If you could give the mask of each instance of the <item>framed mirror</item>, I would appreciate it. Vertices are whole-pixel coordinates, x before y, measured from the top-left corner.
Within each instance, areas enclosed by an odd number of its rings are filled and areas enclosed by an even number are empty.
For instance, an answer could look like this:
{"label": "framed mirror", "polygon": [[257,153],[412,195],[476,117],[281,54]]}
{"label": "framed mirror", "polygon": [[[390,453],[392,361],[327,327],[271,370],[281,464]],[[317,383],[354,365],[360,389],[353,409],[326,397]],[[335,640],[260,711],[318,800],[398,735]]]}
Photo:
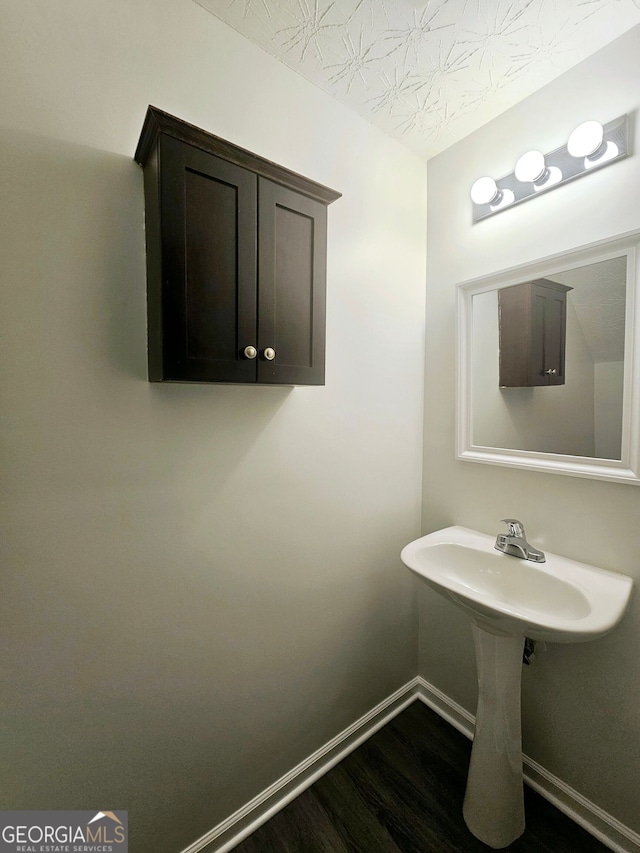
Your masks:
{"label": "framed mirror", "polygon": [[613,240],[599,242],[470,281],[458,285],[457,420],[456,457],[463,460],[621,482],[640,483],[640,308],[638,256],[640,232],[631,232]]}

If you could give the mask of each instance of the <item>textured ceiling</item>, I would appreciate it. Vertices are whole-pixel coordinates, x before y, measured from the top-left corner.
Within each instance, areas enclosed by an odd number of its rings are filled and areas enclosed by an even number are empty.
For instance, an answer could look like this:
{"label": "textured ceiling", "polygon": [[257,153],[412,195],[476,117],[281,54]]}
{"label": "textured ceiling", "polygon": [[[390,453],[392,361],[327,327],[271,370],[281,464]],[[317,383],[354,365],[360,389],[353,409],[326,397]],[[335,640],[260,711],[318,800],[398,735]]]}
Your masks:
{"label": "textured ceiling", "polygon": [[640,0],[193,0],[264,49],[424,157],[430,157],[459,140],[640,22]]}

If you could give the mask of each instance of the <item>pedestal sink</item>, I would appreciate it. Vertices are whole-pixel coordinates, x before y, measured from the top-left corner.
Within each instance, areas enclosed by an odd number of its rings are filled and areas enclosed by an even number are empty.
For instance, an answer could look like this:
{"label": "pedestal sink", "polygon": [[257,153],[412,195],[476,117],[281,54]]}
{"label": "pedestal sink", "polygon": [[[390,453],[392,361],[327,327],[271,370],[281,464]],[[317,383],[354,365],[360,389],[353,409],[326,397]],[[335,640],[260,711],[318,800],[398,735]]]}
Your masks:
{"label": "pedestal sink", "polygon": [[408,544],[401,552],[401,561],[421,579],[471,615],[478,672],[479,695],[474,739],[463,809],[466,824],[474,835],[494,849],[506,847],[522,834],[525,825],[522,777],[520,683],[524,638],[566,643],[595,639],[609,632],[622,617],[632,590],[631,578],[546,552],[546,563],[536,563],[495,551],[495,537],[457,526],[433,532]]}

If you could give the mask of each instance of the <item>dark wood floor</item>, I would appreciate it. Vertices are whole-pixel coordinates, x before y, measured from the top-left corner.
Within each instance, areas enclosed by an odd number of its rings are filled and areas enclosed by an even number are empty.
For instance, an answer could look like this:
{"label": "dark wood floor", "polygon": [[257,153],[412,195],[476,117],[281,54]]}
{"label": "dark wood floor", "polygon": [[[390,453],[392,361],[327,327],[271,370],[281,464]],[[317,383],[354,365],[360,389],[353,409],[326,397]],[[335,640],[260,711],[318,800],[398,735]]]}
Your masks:
{"label": "dark wood floor", "polygon": [[[471,742],[421,702],[416,701],[313,785],[235,848],[235,853],[459,853],[485,853],[491,849],[476,839],[467,829],[462,817],[462,807]],[[607,848],[530,789],[525,787],[527,827],[523,836],[506,849],[515,853],[603,853]]]}

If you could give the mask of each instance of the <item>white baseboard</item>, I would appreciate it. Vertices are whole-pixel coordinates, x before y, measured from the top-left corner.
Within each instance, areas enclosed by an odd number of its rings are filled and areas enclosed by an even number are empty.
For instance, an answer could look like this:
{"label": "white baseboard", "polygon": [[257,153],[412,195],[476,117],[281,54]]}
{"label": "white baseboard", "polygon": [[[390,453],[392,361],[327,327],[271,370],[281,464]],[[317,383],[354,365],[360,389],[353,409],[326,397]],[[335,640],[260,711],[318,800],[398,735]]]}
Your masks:
{"label": "white baseboard", "polygon": [[[523,770],[525,781],[536,791],[587,831],[616,853],[640,853],[640,835],[626,826],[552,774],[528,756],[523,754]],[[418,698],[434,710],[470,739],[473,739],[475,717],[432,685],[422,678],[418,677]]]}
{"label": "white baseboard", "polygon": [[617,853],[638,853],[640,849],[640,835],[626,826],[558,778],[547,771],[528,756],[523,755],[524,776],[527,783],[535,790],[609,848]]}
{"label": "white baseboard", "polygon": [[[426,704],[468,738],[473,739],[475,717],[424,679],[419,676],[406,684],[286,774],[244,806],[185,849],[180,853],[227,853],[296,797],[409,705],[418,699]],[[541,795],[616,853],[640,853],[640,836],[574,790],[527,756],[523,755],[525,781]]]}
{"label": "white baseboard", "polygon": [[469,739],[473,740],[475,721],[474,716],[420,676],[416,677],[417,685],[417,697],[435,711]]}
{"label": "white baseboard", "polygon": [[181,853],[227,853],[312,784],[377,731],[417,699],[419,679],[414,678],[286,774],[244,806],[185,849]]}

